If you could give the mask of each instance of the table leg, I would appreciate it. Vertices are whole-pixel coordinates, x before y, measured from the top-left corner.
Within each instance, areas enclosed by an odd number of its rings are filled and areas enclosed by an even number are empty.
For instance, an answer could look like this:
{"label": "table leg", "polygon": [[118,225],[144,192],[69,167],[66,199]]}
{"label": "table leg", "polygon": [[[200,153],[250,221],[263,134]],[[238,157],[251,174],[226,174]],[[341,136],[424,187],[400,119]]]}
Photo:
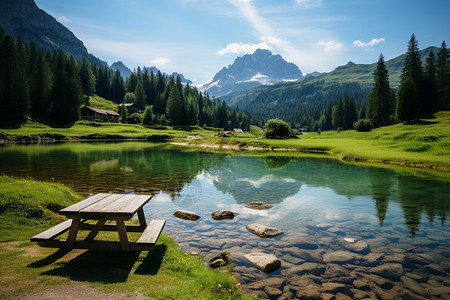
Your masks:
{"label": "table leg", "polygon": [[102,228],[105,223],[106,223],[107,219],[100,219],[97,223],[94,228],[92,228],[91,232],[89,234],[85,239],[87,241],[91,241],[97,236],[99,232]]}
{"label": "table leg", "polygon": [[118,234],[119,232],[119,237],[122,249],[123,250],[129,250],[129,246],[127,234],[124,222],[123,220],[116,220],[117,228]]}
{"label": "table leg", "polygon": [[145,216],[143,209],[144,208],[140,208],[137,213],[138,215],[139,222],[140,226],[144,231],[147,226],[147,224]]}
{"label": "table leg", "polygon": [[71,220],[73,221],[72,222],[66,243],[65,248],[68,249],[73,249],[73,248],[76,238],[78,232],[78,228],[81,220],[80,218],[75,218]]}

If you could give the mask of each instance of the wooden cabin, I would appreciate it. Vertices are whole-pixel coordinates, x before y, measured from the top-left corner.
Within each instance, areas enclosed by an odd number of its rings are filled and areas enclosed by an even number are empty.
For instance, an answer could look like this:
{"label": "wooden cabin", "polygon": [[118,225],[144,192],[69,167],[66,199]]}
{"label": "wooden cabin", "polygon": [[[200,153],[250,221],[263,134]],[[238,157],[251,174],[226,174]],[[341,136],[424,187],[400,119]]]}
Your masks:
{"label": "wooden cabin", "polygon": [[120,115],[114,111],[96,108],[88,106],[85,106],[81,108],[81,119],[90,121],[99,122],[109,122],[118,123]]}

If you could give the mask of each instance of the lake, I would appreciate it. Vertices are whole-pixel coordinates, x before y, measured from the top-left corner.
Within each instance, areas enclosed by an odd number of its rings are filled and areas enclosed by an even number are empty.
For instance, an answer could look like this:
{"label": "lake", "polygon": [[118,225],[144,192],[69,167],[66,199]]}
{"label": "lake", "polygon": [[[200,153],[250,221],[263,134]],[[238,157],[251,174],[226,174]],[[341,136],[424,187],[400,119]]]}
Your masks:
{"label": "lake", "polygon": [[[198,252],[208,257],[221,251],[230,251],[236,276],[244,292],[271,298],[276,298],[281,295],[288,299],[296,297],[338,295],[360,299],[366,297],[381,298],[450,297],[450,227],[446,219],[450,212],[450,188],[448,183],[401,175],[386,169],[351,165],[331,159],[277,156],[259,157],[213,153],[188,149],[184,151],[162,144],[125,142],[121,143],[72,143],[41,145],[5,145],[0,148],[0,170],[2,174],[66,184],[84,196],[101,192],[153,194],[153,198],[144,208],[148,219],[167,219],[165,231],[173,237],[184,251]],[[273,253],[281,260],[281,268],[268,274],[258,270],[244,259],[243,255],[253,252]],[[262,239],[246,230],[246,225],[257,223],[284,231],[282,235],[269,239]],[[240,213],[234,220],[216,221],[211,218],[211,213],[219,209]],[[202,216],[196,222],[176,218],[172,214],[179,209],[192,211]],[[270,210],[253,210],[243,206],[253,201],[261,201],[274,205]],[[344,238],[356,239],[357,243],[348,243]]]}

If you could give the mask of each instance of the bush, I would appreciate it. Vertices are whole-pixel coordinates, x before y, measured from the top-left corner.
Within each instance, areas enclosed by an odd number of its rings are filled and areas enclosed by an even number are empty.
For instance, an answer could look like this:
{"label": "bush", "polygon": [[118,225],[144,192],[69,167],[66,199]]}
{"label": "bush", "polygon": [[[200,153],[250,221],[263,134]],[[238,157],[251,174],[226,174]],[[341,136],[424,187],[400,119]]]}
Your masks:
{"label": "bush", "polygon": [[284,121],[279,119],[271,119],[269,120],[268,120],[264,127],[264,134],[266,138],[271,139],[279,139],[288,138],[292,136],[292,132],[289,125]]}
{"label": "bush", "polygon": [[372,123],[370,119],[359,119],[358,121],[353,123],[354,128],[356,131],[363,132],[367,132],[371,131],[372,127],[373,127]]}

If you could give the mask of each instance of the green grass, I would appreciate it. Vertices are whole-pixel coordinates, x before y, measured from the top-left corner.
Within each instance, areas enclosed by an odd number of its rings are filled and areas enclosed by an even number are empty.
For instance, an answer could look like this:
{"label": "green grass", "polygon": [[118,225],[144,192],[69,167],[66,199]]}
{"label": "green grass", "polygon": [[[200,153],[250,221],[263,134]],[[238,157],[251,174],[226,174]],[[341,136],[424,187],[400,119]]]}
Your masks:
{"label": "green grass", "polygon": [[[70,251],[42,248],[29,241],[30,237],[62,221],[56,211],[82,199],[67,187],[57,184],[0,176],[0,298],[11,297],[30,292],[51,288],[56,285],[68,283],[72,280],[80,281],[109,292],[121,292],[131,295],[141,293],[151,298],[164,299],[247,299],[238,289],[231,269],[219,272],[203,267],[199,258],[188,255],[179,249],[171,238],[165,234],[161,235],[153,251],[131,252],[112,252],[85,250],[74,250]],[[118,240],[117,233],[108,232],[100,234],[99,239],[113,239]],[[131,241],[137,240],[139,233],[130,233],[129,237]]]}
{"label": "green grass", "polygon": [[357,132],[353,130],[338,132],[334,131],[324,132],[319,136],[315,133],[301,135],[296,139],[271,140],[262,138],[260,133],[233,134],[231,138],[210,138],[206,140],[197,140],[192,143],[200,143],[223,144],[239,146],[252,146],[275,150],[282,149],[321,153],[327,153],[346,160],[378,162],[420,167],[425,167],[442,171],[447,178],[450,167],[450,111],[437,113],[434,117],[422,119],[411,124],[398,124],[375,129],[370,132]]}
{"label": "green grass", "polygon": [[118,105],[111,101],[105,99],[97,95],[94,95],[89,97],[89,106],[97,108],[109,110],[113,111],[118,112]]}
{"label": "green grass", "polygon": [[97,139],[140,139],[142,140],[155,138],[156,139],[173,139],[196,135],[208,137],[216,132],[205,130],[199,127],[193,127],[194,129],[189,132],[184,130],[176,130],[171,127],[162,127],[165,129],[160,129],[161,127],[155,129],[151,127],[148,128],[138,124],[104,123],[84,121],[79,121],[69,127],[65,128],[55,128],[40,123],[32,122],[28,122],[18,128],[12,129],[4,129],[0,130],[0,138],[2,134],[10,135],[12,139],[24,139],[24,137],[31,137],[39,135],[60,139],[64,137],[76,139],[88,140]]}

